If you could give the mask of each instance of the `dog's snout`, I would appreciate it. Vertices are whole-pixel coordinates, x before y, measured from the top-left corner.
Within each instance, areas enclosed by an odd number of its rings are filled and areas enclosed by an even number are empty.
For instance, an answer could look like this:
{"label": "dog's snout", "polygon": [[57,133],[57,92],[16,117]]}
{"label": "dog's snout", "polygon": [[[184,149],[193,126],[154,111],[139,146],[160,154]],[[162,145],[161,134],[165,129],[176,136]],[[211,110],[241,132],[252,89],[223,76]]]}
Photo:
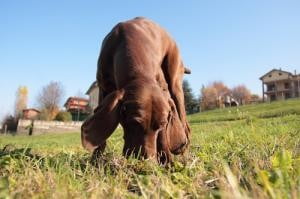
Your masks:
{"label": "dog's snout", "polygon": [[176,155],[181,154],[184,152],[187,147],[189,142],[187,138],[181,143],[181,144],[172,151],[172,153]]}

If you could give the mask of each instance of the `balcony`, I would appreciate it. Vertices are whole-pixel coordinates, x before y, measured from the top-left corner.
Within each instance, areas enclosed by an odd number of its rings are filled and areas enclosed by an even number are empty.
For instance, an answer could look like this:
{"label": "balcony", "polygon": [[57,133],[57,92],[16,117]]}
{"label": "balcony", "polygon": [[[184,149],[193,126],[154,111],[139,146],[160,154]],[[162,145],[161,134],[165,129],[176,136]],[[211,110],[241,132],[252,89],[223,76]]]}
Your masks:
{"label": "balcony", "polygon": [[266,92],[275,92],[276,90],[275,85],[273,84],[269,85],[267,85],[267,88]]}

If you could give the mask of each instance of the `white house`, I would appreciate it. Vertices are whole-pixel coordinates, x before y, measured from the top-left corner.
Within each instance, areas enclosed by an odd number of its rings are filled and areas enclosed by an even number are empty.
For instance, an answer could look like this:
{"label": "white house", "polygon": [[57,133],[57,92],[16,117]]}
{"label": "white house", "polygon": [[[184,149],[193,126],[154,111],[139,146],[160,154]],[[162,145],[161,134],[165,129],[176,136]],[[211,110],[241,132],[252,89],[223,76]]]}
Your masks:
{"label": "white house", "polygon": [[259,78],[262,82],[262,89],[263,99],[265,102],[265,95],[267,100],[267,101],[282,100],[290,98],[300,97],[300,74],[296,74],[296,70],[293,75],[291,72],[280,70],[282,69],[273,69],[261,77]]}
{"label": "white house", "polygon": [[99,91],[99,87],[97,81],[94,81],[89,88],[86,93],[89,97],[89,106],[94,110],[98,105]]}

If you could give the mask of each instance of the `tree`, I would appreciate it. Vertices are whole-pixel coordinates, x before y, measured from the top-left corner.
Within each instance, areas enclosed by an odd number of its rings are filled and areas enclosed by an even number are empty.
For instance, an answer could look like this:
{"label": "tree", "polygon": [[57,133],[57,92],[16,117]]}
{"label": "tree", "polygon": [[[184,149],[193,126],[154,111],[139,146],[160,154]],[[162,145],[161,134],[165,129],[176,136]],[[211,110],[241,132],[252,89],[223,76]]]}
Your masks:
{"label": "tree", "polygon": [[248,104],[251,100],[251,93],[249,89],[244,85],[239,85],[235,87],[231,90],[232,97],[238,101],[240,105]]}
{"label": "tree", "polygon": [[1,133],[8,133],[6,132],[12,133],[17,131],[18,122],[18,118],[15,117],[11,115],[6,115],[3,120],[2,123],[3,128],[2,130],[3,132]]}
{"label": "tree", "polygon": [[208,87],[203,87],[201,90],[201,110],[209,110],[217,107],[217,92],[215,88],[210,86],[206,86]]}
{"label": "tree", "polygon": [[213,109],[221,106],[223,102],[225,97],[230,93],[230,89],[222,82],[220,81],[216,81],[211,83],[207,86],[203,86],[201,90],[201,108],[204,110]]}
{"label": "tree", "polygon": [[39,106],[41,110],[40,119],[47,120],[53,120],[59,111],[59,106],[64,95],[64,90],[62,85],[60,82],[56,82],[52,81],[48,85],[44,86],[38,95],[37,100]]}
{"label": "tree", "polygon": [[185,108],[187,112],[187,114],[191,114],[197,111],[198,107],[198,103],[192,92],[192,90],[190,86],[188,81],[186,80],[184,80],[183,83],[184,100],[185,104]]}
{"label": "tree", "polygon": [[17,91],[16,93],[16,97],[14,114],[15,118],[21,118],[23,113],[23,110],[27,108],[28,96],[28,90],[26,86],[20,86]]}
{"label": "tree", "polygon": [[252,94],[251,97],[251,102],[257,103],[262,101],[262,100],[260,96],[256,94]]}
{"label": "tree", "polygon": [[62,111],[61,111],[56,115],[55,120],[60,121],[64,121],[62,122],[68,121],[72,121],[72,116],[70,112]]}
{"label": "tree", "polygon": [[222,98],[229,94],[230,93],[230,89],[222,82],[220,81],[216,81],[212,83],[211,86],[212,87],[216,89],[216,91],[217,99]]}

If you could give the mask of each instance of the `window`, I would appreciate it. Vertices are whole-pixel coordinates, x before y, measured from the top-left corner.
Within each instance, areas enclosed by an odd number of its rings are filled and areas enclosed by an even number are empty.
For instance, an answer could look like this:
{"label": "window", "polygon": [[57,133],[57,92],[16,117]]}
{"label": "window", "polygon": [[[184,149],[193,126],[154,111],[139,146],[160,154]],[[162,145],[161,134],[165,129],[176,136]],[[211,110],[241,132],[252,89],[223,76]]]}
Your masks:
{"label": "window", "polygon": [[290,86],[289,82],[285,82],[284,84],[284,88],[287,89],[291,88],[290,87]]}
{"label": "window", "polygon": [[269,77],[271,78],[272,76],[270,73]]}
{"label": "window", "polygon": [[274,84],[270,84],[268,85],[267,86],[267,91],[274,91],[275,89],[275,85]]}
{"label": "window", "polygon": [[279,73],[279,76],[283,75],[281,74],[283,73]]}

